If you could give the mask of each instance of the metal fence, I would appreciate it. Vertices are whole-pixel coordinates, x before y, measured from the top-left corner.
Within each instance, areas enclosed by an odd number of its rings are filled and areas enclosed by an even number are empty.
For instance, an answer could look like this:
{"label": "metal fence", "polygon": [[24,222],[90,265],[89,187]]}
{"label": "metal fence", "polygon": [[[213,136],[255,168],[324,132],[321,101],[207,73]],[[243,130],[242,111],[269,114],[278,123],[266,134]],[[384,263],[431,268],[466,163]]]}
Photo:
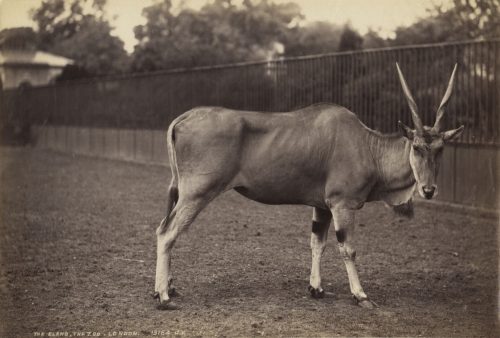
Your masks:
{"label": "metal fence", "polygon": [[467,144],[500,145],[499,126],[499,56],[500,40],[423,45],[339,53],[276,60],[161,72],[76,82],[26,89],[3,91],[0,96],[1,118],[3,126],[39,124],[125,128],[165,129],[176,116],[193,107],[201,105],[215,105],[238,109],[266,111],[288,111],[319,102],[333,102],[344,106],[356,113],[365,124],[383,132],[396,131],[398,119],[410,125],[410,114],[401,90],[394,63],[399,62],[418,105],[425,124],[432,124],[454,64],[458,63],[454,94],[446,114],[446,126],[450,128],[463,124],[467,126],[459,142]]}

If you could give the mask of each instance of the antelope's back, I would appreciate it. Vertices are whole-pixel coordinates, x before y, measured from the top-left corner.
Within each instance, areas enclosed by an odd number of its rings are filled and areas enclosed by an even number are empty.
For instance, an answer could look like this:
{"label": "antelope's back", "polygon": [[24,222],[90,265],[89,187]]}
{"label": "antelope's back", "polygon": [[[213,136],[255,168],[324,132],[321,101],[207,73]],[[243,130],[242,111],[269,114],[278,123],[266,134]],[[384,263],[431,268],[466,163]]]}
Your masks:
{"label": "antelope's back", "polygon": [[277,162],[288,165],[294,164],[300,166],[309,163],[316,166],[327,159],[334,151],[336,147],[346,148],[358,144],[365,128],[353,113],[341,106],[330,104],[318,104],[294,111],[283,113],[267,113],[235,110],[218,107],[201,107],[195,108],[183,114],[176,122],[175,129],[177,154],[181,151],[186,156],[202,156],[209,153],[212,160],[208,161],[208,166],[225,154],[237,157],[244,163],[248,165],[252,162],[260,165],[264,163]]}

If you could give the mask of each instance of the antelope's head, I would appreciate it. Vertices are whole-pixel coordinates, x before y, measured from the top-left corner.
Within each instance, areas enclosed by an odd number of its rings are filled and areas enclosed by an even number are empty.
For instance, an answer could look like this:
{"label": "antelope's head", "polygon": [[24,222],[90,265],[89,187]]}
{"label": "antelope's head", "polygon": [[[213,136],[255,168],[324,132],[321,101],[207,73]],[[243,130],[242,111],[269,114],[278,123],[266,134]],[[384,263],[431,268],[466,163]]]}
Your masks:
{"label": "antelope's head", "polygon": [[454,68],[446,91],[437,112],[434,127],[424,126],[419,116],[417,106],[412,96],[398,64],[396,63],[399,78],[411,112],[415,129],[410,128],[399,121],[399,126],[405,137],[409,139],[411,143],[410,156],[409,160],[417,185],[417,189],[419,194],[426,199],[430,199],[437,194],[437,176],[442,153],[445,143],[459,136],[464,129],[463,125],[456,129],[441,132],[444,113],[452,92],[457,65]]}

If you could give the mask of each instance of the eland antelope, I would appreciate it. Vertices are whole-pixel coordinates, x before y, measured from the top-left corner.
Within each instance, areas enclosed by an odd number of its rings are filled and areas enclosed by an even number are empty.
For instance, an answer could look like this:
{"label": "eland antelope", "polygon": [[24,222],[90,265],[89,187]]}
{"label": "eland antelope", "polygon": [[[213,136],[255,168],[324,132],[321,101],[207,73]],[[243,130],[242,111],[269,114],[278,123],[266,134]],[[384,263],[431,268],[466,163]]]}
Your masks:
{"label": "eland antelope", "polygon": [[299,204],[313,207],[311,240],[312,260],[309,290],[312,297],[323,298],[324,291],[321,285],[320,264],[332,219],[341,256],[346,266],[351,292],[358,305],[370,308],[375,306],[362,289],[355,265],[356,252],[353,243],[354,213],[367,202],[381,200],[394,207],[410,204],[415,188],[422,197],[430,199],[437,194],[436,178],[442,151],[445,143],[461,134],[463,127],[442,132],[443,116],[453,88],[456,66],[453,71],[446,91],[439,107],[433,127],[424,126],[418,114],[417,107],[400,69],[396,63],[399,78],[411,112],[414,129],[399,122],[402,135],[384,135],[367,127],[349,109],[333,104],[317,104],[288,113],[267,113],[234,110],[217,107],[199,107],[188,111],[174,120],[168,128],[167,139],[172,178],[168,191],[166,216],[157,229],[157,259],[154,297],[160,301],[160,308],[168,308],[170,299],[175,293],[172,283],[171,250],[179,234],[191,224],[202,209],[219,194],[232,189],[252,200],[267,204]]}

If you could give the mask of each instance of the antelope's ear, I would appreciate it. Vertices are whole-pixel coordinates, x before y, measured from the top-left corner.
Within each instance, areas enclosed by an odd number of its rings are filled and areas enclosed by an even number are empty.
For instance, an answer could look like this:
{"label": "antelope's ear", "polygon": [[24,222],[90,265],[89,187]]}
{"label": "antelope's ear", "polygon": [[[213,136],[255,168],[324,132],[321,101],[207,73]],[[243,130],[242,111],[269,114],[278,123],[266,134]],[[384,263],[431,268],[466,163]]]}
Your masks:
{"label": "antelope's ear", "polygon": [[401,132],[402,132],[403,136],[411,140],[413,140],[413,139],[415,135],[415,130],[412,129],[404,124],[400,121],[398,121],[398,125]]}
{"label": "antelope's ear", "polygon": [[463,125],[459,127],[459,128],[451,130],[446,131],[441,133],[444,141],[449,141],[458,137],[459,136],[460,136],[464,129],[464,127]]}

